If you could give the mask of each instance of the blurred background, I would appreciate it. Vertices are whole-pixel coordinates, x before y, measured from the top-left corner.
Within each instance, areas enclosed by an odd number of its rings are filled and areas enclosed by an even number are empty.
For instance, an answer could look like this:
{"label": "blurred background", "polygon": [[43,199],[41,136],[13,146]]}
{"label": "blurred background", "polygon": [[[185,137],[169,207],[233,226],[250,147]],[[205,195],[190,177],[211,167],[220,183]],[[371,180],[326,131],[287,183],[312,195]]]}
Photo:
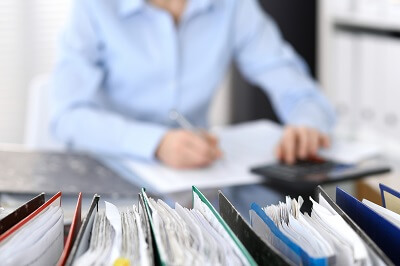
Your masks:
{"label": "blurred background", "polygon": [[[311,72],[319,81],[333,103],[339,115],[339,121],[336,134],[346,138],[366,140],[378,143],[390,154],[400,157],[400,110],[398,102],[400,98],[400,0],[260,0],[261,5],[274,17],[280,26],[284,36],[307,61]],[[42,131],[46,123],[45,94],[41,89],[48,79],[56,58],[59,33],[68,17],[71,0],[0,0],[0,143],[25,144],[29,146],[39,146],[44,142]],[[210,114],[212,124],[226,124],[264,117],[277,120],[272,107],[259,89],[245,83],[233,66],[221,87]]]}

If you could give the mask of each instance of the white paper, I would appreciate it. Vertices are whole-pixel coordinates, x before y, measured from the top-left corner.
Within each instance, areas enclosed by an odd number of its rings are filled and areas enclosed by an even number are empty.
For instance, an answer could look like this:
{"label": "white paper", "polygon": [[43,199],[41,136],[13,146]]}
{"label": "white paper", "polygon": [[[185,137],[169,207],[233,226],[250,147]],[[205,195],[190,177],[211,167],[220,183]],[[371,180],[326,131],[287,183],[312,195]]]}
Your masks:
{"label": "white paper", "polygon": [[366,199],[363,199],[362,202],[363,203],[367,206],[372,209],[379,214],[389,221],[393,224],[400,228],[400,215],[394,212],[376,204]]}
{"label": "white paper", "polygon": [[318,154],[323,158],[337,162],[347,164],[356,164],[368,159],[375,157],[381,154],[382,149],[378,145],[370,143],[358,141],[352,141],[337,139],[335,139],[329,149],[321,149]]}
{"label": "white paper", "polygon": [[224,156],[221,160],[209,167],[195,170],[176,170],[157,163],[150,164],[138,161],[128,160],[123,162],[124,166],[138,175],[150,185],[152,189],[161,193],[168,193],[186,190],[190,190],[193,184],[200,189],[227,186],[233,185],[259,183],[263,181],[262,177],[250,173],[250,168],[256,166],[274,162],[275,160],[273,151],[279,140],[281,135],[281,127],[273,123],[266,120],[261,120],[223,128],[216,129],[213,131],[218,136]]}
{"label": "white paper", "polygon": [[59,259],[63,250],[63,213],[60,206],[50,206],[39,215],[25,225],[8,239],[0,246],[0,265],[55,265]]}
{"label": "white paper", "polygon": [[106,201],[105,200],[106,212],[106,216],[110,223],[114,231],[115,236],[114,237],[111,253],[110,260],[111,265],[119,256],[121,252],[122,240],[122,233],[121,216],[116,206]]}

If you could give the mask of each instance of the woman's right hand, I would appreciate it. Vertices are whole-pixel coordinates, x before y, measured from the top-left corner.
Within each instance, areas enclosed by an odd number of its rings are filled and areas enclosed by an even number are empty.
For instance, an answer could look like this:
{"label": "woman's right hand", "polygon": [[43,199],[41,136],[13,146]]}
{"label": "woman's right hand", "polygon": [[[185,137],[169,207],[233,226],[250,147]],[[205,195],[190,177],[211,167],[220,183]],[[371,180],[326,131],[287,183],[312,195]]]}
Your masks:
{"label": "woman's right hand", "polygon": [[173,168],[184,169],[204,167],[209,165],[222,156],[222,152],[218,146],[218,139],[214,136],[206,132],[202,132],[201,135],[187,130],[178,129],[180,130],[172,130],[166,133],[162,139],[156,151],[156,156],[160,161]]}

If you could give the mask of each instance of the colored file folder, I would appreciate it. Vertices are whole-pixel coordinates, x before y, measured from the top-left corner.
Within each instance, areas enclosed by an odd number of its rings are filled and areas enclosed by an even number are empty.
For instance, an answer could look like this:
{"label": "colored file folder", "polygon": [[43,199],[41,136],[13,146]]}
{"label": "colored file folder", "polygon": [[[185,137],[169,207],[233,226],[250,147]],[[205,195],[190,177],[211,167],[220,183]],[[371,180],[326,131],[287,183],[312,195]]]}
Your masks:
{"label": "colored file folder", "polygon": [[93,224],[96,212],[98,212],[98,204],[100,197],[96,194],[95,194],[92,201],[87,214],[83,221],[81,226],[79,230],[75,241],[71,249],[71,251],[68,257],[65,265],[71,266],[77,257],[81,256],[89,247],[91,231]]}
{"label": "colored file folder", "polygon": [[[206,208],[207,212],[210,216],[209,218],[216,224],[218,228],[222,228],[222,232],[227,238],[223,237],[220,231],[216,230],[215,232],[218,232],[223,239],[228,240],[225,242],[233,243],[233,248],[238,250],[245,265],[257,265],[256,261],[253,258],[247,250],[233,232],[227,224],[211,204],[197,188],[193,186],[192,188],[193,206],[192,210],[196,210],[200,212],[202,208]],[[167,255],[165,251],[166,247],[162,238],[162,235],[158,233],[158,229],[156,225],[156,219],[159,219],[155,215],[157,211],[151,204],[150,200],[147,196],[144,188],[141,193],[143,197],[154,241],[154,245],[155,251],[157,255],[157,262],[161,265],[168,265],[168,259]],[[209,224],[211,227],[215,229],[214,225]],[[231,258],[225,258],[227,262]],[[199,229],[204,227],[198,227]]]}
{"label": "colored file folder", "polygon": [[383,207],[384,207],[398,214],[400,214],[400,192],[397,191],[383,184],[379,184],[380,189],[381,191],[381,195]]}
{"label": "colored file folder", "polygon": [[280,252],[284,253],[291,262],[297,265],[329,265],[329,257],[316,258],[312,257],[302,248],[279,230],[279,229],[271,219],[267,215],[258,204],[252,202],[251,206],[250,215],[251,224],[255,231],[260,235],[266,235],[261,232],[268,232],[271,237],[270,240],[273,244]]}
{"label": "colored file folder", "polygon": [[400,229],[354,197],[338,187],[336,190],[336,202],[343,211],[365,232],[396,265],[400,264],[399,248],[400,246]]}
{"label": "colored file folder", "polygon": [[82,195],[82,193],[79,193],[77,203],[72,221],[69,233],[65,242],[64,249],[62,254],[57,264],[59,266],[64,266],[66,263],[71,250],[74,242],[75,242],[78,232],[82,224],[81,217]]}
{"label": "colored file folder", "polygon": [[55,265],[59,259],[63,249],[63,213],[61,207],[61,192],[58,193],[27,216],[14,225],[0,236],[0,260],[2,265]]}
{"label": "colored file folder", "polygon": [[257,235],[251,227],[220,190],[218,195],[219,201],[219,212],[221,216],[243,244],[247,249],[254,259],[259,265],[290,265],[291,263],[283,254],[274,247]]}
{"label": "colored file folder", "polygon": [[14,211],[2,219],[0,221],[0,235],[1,235],[25,218],[40,207],[42,205],[45,203],[45,195],[46,194],[42,193],[25,203]]}
{"label": "colored file folder", "polygon": [[[302,200],[295,201],[287,197],[285,202],[263,208],[254,203],[251,206],[250,214],[252,230],[269,246],[273,247],[278,251],[273,254],[282,256],[292,264],[299,265],[358,265],[362,264],[371,265],[395,265],[387,255],[368,237],[366,233],[351,220],[333,201],[319,185],[317,192],[318,204],[314,199],[312,212],[308,215],[299,212]],[[321,247],[326,246],[323,250],[316,252],[315,246]],[[226,209],[226,203],[221,202],[221,206]],[[228,212],[235,213],[228,210],[221,210],[223,213]],[[314,248],[310,247],[313,244]]]}

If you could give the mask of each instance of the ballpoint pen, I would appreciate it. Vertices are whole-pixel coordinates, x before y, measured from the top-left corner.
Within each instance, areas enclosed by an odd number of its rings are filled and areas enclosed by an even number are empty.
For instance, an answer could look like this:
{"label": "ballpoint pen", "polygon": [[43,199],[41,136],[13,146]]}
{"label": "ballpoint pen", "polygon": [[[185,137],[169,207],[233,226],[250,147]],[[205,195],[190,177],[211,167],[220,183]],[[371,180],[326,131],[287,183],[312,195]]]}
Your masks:
{"label": "ballpoint pen", "polygon": [[174,121],[175,121],[184,129],[197,133],[199,133],[199,130],[186,119],[181,113],[174,109],[172,109],[169,114],[169,118]]}
{"label": "ballpoint pen", "polygon": [[206,135],[204,130],[197,128],[191,123],[190,124],[189,120],[184,117],[181,113],[174,109],[172,109],[169,114],[169,118],[174,121],[176,121],[179,125],[181,127],[194,133],[208,141],[208,139]]}

